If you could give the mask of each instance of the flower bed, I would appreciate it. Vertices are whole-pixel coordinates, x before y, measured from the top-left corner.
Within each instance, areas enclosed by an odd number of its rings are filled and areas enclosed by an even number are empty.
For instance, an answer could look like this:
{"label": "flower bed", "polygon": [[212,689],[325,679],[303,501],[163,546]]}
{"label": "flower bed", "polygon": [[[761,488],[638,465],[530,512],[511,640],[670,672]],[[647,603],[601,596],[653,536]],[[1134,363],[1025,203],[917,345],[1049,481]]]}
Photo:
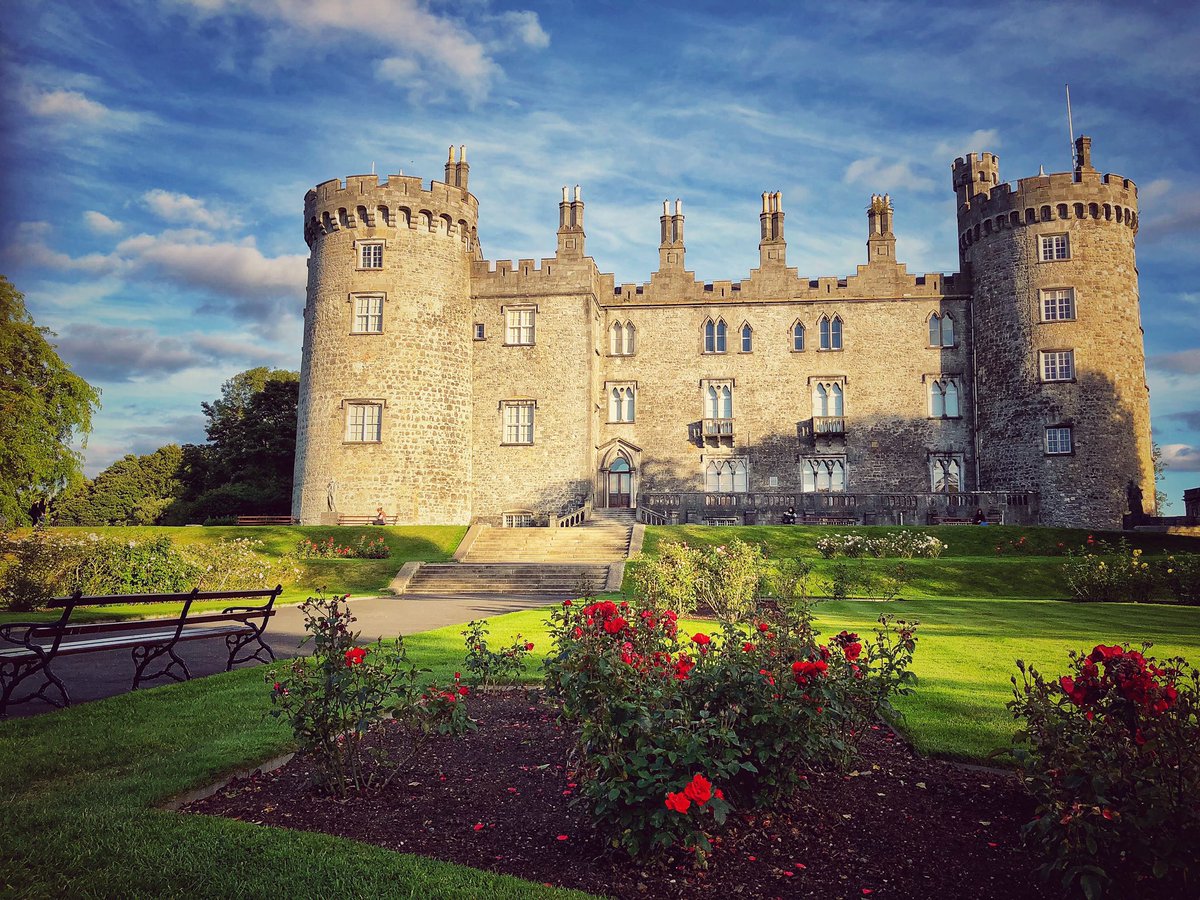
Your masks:
{"label": "flower bed", "polygon": [[946,544],[934,536],[911,531],[905,531],[874,537],[856,534],[835,534],[819,539],[816,543],[817,550],[827,559],[842,556],[854,558],[866,557],[883,558],[893,557],[908,558],[938,558],[946,548]]}
{"label": "flower bed", "polygon": [[296,547],[297,555],[301,558],[335,559],[350,558],[385,559],[390,557],[391,551],[383,537],[370,538],[363,534],[354,545],[339,545],[332,536],[323,541],[315,541],[305,538],[298,541]]}

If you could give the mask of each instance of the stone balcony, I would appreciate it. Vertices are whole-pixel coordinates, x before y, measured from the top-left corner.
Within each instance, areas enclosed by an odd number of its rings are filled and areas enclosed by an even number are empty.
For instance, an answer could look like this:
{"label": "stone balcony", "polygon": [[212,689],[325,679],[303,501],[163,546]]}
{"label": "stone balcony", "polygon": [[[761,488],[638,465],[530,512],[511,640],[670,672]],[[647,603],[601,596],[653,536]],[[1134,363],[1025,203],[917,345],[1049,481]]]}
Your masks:
{"label": "stone balcony", "polygon": [[815,416],[797,423],[797,433],[800,443],[813,443],[819,438],[844,438],[846,433],[845,416]]}

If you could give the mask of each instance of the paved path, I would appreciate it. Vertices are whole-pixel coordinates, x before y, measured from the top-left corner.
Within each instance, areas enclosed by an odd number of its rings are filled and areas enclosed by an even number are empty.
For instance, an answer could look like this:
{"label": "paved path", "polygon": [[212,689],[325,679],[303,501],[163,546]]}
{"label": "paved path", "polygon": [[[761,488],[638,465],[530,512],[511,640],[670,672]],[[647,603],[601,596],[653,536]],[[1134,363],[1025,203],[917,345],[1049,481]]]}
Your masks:
{"label": "paved path", "polygon": [[[364,641],[407,635],[519,610],[542,607],[561,599],[544,594],[535,596],[521,595],[478,595],[358,598],[349,600],[350,609],[357,619],[353,627],[360,632]],[[58,658],[52,669],[66,685],[74,705],[129,692],[134,668],[128,649]],[[296,656],[309,650],[298,646],[304,636],[303,617],[297,605],[280,605],[267,630],[267,639],[278,658]],[[228,657],[224,642],[219,640],[181,642],[176,648],[194,677],[223,672]],[[53,711],[53,706],[40,700],[9,706],[8,715],[13,718]],[[142,690],[173,682],[165,678]],[[31,679],[28,689],[36,689]],[[22,685],[18,697],[28,685]]]}

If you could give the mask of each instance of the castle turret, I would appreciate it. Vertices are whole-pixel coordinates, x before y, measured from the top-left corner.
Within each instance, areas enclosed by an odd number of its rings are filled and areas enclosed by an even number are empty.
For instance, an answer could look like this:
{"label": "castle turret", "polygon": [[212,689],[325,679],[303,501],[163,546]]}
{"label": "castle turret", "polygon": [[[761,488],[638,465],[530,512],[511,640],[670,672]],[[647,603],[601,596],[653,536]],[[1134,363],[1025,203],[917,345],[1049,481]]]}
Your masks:
{"label": "castle turret", "polygon": [[661,239],[660,244],[660,260],[659,271],[677,270],[682,271],[684,267],[685,250],[684,237],[684,219],[681,200],[676,199],[674,203],[674,212],[672,213],[669,201],[663,200],[663,214],[660,218]]}
{"label": "castle turret", "polygon": [[987,490],[1039,489],[1043,524],[1120,528],[1130,482],[1153,497],[1149,414],[1134,246],[1138,222],[1137,187],[1126,178],[1097,172],[1091,165],[1089,137],[1077,140],[1075,171],[1021,179],[1015,188],[999,182],[997,157],[986,153],[957,159],[953,166],[963,271],[971,276],[980,489]]}
{"label": "castle turret", "polygon": [[872,196],[868,210],[868,263],[879,261],[896,262],[895,251],[896,238],[893,229],[894,210],[888,194]]}
{"label": "castle turret", "polygon": [[560,204],[560,222],[557,234],[557,243],[556,256],[560,259],[582,259],[585,255],[584,204],[581,198],[581,190],[579,185],[575,185],[572,198],[567,186],[562,187],[562,200]]}
{"label": "castle turret", "polygon": [[465,146],[458,159],[452,146],[446,166],[446,181],[423,186],[419,178],[394,175],[381,184],[376,176],[353,176],[320,184],[305,196],[305,237],[310,248],[292,513],[306,524],[337,522],[337,515],[373,515],[379,506],[402,523],[457,523],[470,521],[472,370],[470,269],[478,252],[476,234],[478,203],[468,191]]}

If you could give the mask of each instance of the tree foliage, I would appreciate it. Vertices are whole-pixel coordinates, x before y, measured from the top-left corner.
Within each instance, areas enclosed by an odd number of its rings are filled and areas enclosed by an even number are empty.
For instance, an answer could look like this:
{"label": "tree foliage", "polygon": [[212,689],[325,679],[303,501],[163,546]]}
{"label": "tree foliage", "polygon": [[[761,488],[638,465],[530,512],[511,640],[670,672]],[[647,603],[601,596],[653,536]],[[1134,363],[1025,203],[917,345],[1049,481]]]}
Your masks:
{"label": "tree foliage", "polygon": [[183,462],[183,451],[177,444],[170,444],[144,456],[129,454],[112,464],[94,479],[66,492],[53,503],[53,518],[57,525],[136,525],[155,524],[182,493],[182,484],[179,477]]}
{"label": "tree foliage", "polygon": [[24,298],[5,277],[0,276],[0,524],[21,524],[29,522],[31,510],[81,478],[81,455],[70,446],[76,434],[85,440],[90,431],[92,414],[99,407],[99,391],[71,371],[46,338],[54,336],[47,328],[37,326],[24,305]]}

